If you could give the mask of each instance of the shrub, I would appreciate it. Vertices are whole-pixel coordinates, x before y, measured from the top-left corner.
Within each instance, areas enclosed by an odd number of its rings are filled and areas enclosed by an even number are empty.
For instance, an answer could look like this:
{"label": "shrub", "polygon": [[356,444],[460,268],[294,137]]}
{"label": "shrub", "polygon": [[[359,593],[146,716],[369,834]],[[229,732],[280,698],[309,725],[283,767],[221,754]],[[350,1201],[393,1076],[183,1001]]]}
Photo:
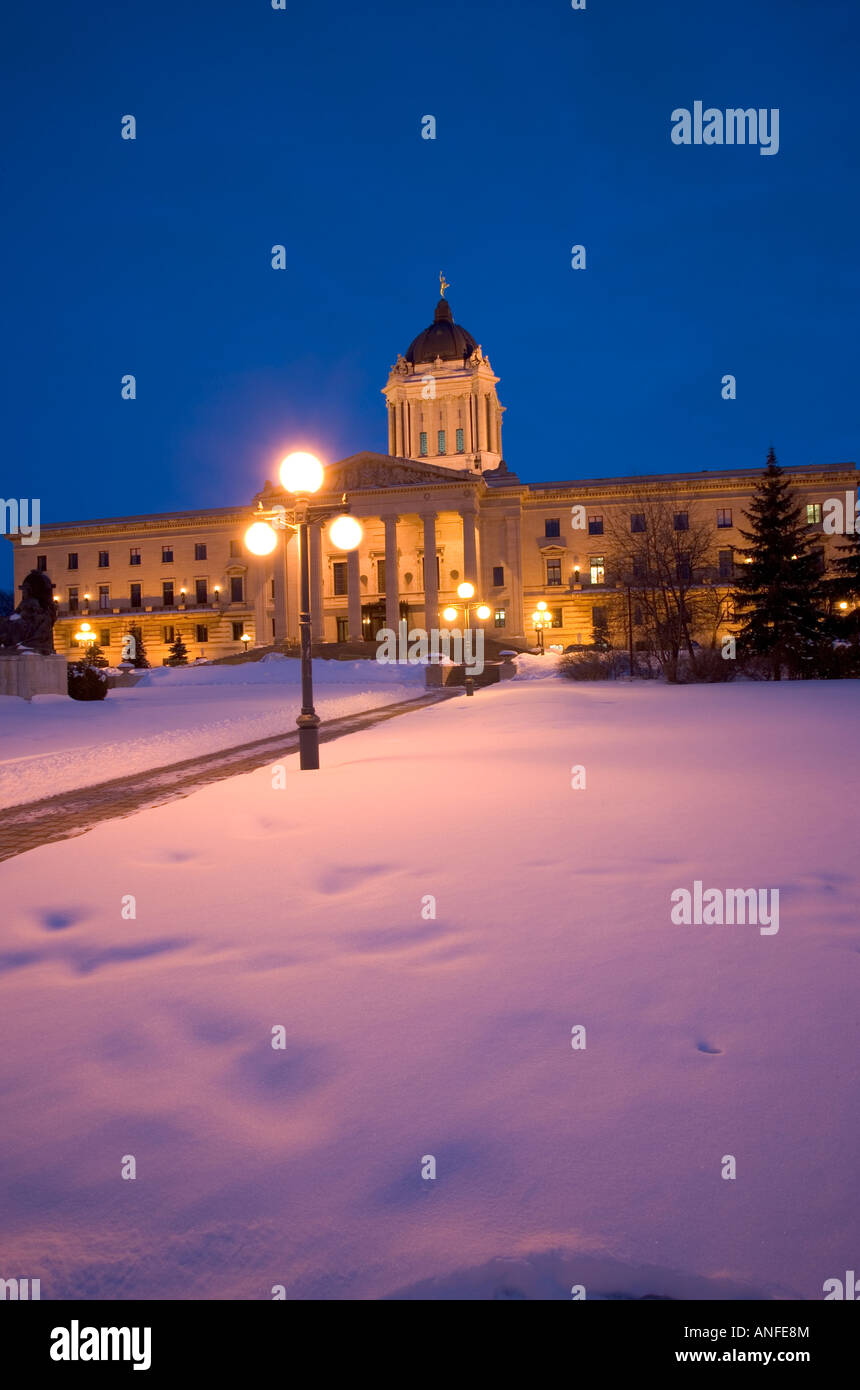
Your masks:
{"label": "shrub", "polygon": [[73,699],[87,701],[105,699],[108,692],[108,687],[106,678],[99,668],[82,662],[70,664],[68,670],[68,693]]}

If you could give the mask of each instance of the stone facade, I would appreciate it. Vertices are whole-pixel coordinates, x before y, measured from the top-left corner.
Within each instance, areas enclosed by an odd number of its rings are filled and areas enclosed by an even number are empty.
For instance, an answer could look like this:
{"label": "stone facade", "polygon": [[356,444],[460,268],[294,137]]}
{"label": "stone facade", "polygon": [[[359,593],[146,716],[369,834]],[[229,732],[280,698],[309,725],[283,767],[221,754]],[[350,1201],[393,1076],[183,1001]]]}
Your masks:
{"label": "stone facade", "polygon": [[[432,324],[395,363],[384,390],[389,423],[389,455],[362,452],[327,467],[324,489],[313,501],[337,509],[343,493],[365,529],[360,550],[347,555],[332,548],[323,524],[311,527],[312,608],[316,640],[373,639],[380,626],[394,627],[402,615],[414,626],[437,627],[441,609],[458,603],[457,584],[469,579],[491,611],[485,630],[508,645],[533,645],[531,615],[539,599],[546,602],[555,623],[546,640],[557,645],[590,641],[597,615],[605,617],[616,640],[623,640],[627,601],[613,540],[643,509],[663,503],[714,533],[706,583],[716,591],[730,589],[733,556],[744,543],[739,530],[761,469],[734,469],[524,484],[502,460],[502,411],[495,376],[480,346],[454,322],[443,299]],[[241,652],[244,633],[258,646],[298,639],[296,540],[286,531],[273,555],[260,559],[248,554],[242,541],[256,505],[290,507],[290,497],[268,482],[247,506],[44,526],[38,546],[15,544],[16,584],[37,562],[53,579],[57,604],[56,649],[72,660],[81,654],[73,637],[81,620],[88,620],[113,664],[120,659],[122,640],[132,624],[140,627],[151,663],[163,662],[175,635],[183,637],[191,659],[203,655],[211,659]],[[826,566],[843,538],[823,534],[820,509],[828,499],[857,493],[857,468],[849,463],[787,469],[808,512]]]}

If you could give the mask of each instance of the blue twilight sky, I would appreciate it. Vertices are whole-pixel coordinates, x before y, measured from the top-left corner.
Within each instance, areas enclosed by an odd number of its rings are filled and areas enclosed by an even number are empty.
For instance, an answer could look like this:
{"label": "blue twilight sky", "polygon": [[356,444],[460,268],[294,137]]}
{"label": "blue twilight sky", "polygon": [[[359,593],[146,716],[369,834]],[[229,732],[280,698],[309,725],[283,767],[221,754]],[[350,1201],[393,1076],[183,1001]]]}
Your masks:
{"label": "blue twilight sky", "polygon": [[[501,380],[506,462],[526,480],[761,464],[772,440],[786,465],[857,458],[859,0],[592,0],[579,12],[566,0],[290,1],[279,11],[267,0],[149,0],[145,3],[16,3],[5,11],[0,102],[4,153],[3,296],[6,308],[2,496],[40,496],[44,521],[236,503],[250,497],[289,447],[309,445],[330,459],[388,445],[381,389],[394,358],[432,318],[442,268],[455,318],[481,343]],[[699,100],[709,106],[780,108],[780,152],[767,157],[754,148],[673,145],[670,112]],[[121,401],[120,377],[136,374],[138,400]],[[273,244],[287,246],[288,272],[270,268]],[[737,376],[737,401],[721,400],[722,374]],[[571,270],[572,244],[586,245],[587,270]],[[120,139],[121,116],[136,116],[137,140]],[[437,140],[421,139],[421,116],[436,116]]]}

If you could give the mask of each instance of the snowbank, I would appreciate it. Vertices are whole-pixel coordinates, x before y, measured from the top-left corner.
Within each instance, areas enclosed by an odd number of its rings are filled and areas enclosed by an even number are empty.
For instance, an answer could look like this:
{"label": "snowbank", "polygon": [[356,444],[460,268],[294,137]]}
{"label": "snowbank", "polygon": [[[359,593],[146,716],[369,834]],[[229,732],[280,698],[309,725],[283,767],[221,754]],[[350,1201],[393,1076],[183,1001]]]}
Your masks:
{"label": "snowbank", "polygon": [[[0,865],[6,919],[0,964],[0,1078],[6,1118],[0,1164],[4,1267],[42,1280],[42,1298],[270,1298],[276,1284],[296,1298],[446,1297],[565,1298],[581,1283],[590,1297],[822,1297],[823,1282],[857,1266],[855,1181],[860,891],[856,683],[582,687],[560,680],[505,683],[322,746],[322,770],[309,775],[288,758],[285,790],[266,768]],[[672,925],[669,894],[694,882],[780,888],[780,931]],[[571,766],[586,767],[587,789],[571,789]],[[136,1181],[120,1178],[125,1154],[136,1157]],[[571,1048],[572,1027],[587,1028],[586,1049]],[[737,1159],[736,1180],[720,1177],[727,1154]],[[429,1155],[437,1177],[420,1177]]]}

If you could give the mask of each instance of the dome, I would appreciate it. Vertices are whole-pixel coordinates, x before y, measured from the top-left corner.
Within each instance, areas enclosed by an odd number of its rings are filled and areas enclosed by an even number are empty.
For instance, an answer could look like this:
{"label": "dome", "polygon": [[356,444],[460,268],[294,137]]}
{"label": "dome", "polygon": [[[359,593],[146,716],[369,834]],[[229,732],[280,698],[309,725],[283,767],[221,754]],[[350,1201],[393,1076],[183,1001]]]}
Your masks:
{"label": "dome", "polygon": [[477,344],[470,334],[459,325],[454,323],[449,304],[444,297],[439,300],[435,311],[434,322],[413,340],[405,355],[406,361],[413,365],[431,363],[438,357],[445,361],[464,361],[476,349]]}

